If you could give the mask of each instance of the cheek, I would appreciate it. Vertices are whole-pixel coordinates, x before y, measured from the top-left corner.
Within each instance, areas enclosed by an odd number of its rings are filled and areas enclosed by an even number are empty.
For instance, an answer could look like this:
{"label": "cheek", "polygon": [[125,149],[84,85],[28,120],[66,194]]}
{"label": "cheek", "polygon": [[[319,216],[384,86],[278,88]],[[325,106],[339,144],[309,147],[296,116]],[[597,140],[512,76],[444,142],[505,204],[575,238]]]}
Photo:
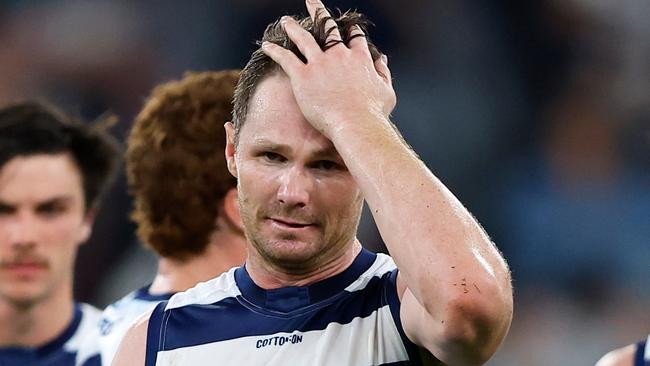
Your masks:
{"label": "cheek", "polygon": [[319,206],[326,208],[327,214],[333,222],[341,222],[356,219],[356,216],[361,214],[363,200],[355,182],[351,182],[340,182],[330,185],[327,190],[319,186],[320,197],[319,198],[320,203]]}
{"label": "cheek", "polygon": [[57,225],[51,225],[48,230],[49,236],[40,248],[48,258],[53,272],[59,275],[53,274],[54,277],[70,275],[79,246],[82,227],[78,220],[70,218],[59,220]]}
{"label": "cheek", "polygon": [[277,179],[276,178],[277,172],[263,167],[259,168],[251,167],[244,167],[244,169],[239,169],[238,189],[240,200],[245,202],[246,204],[250,204],[251,200],[255,202],[274,196]]}
{"label": "cheek", "polygon": [[51,246],[62,247],[76,247],[81,236],[83,227],[81,219],[73,216],[66,216],[47,221],[43,226],[41,231],[42,235],[41,240]]}
{"label": "cheek", "polygon": [[10,239],[11,233],[10,225],[7,220],[3,220],[2,216],[1,218],[0,216],[0,250],[4,249],[4,248],[9,246]]}
{"label": "cheek", "polygon": [[361,200],[361,194],[356,183],[352,180],[346,179],[344,180],[320,181],[316,190],[320,196],[322,202],[329,206],[336,206],[340,209],[347,207],[356,206]]}

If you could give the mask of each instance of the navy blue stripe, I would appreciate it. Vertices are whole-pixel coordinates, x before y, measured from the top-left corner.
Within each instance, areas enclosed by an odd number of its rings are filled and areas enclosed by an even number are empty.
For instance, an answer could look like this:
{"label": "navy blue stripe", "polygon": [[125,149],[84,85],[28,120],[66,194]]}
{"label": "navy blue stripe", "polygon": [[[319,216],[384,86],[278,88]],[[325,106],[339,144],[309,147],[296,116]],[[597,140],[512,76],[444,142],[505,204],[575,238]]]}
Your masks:
{"label": "navy blue stripe", "polygon": [[262,309],[240,297],[236,298],[230,297],[216,303],[207,305],[191,305],[167,311],[168,319],[165,325],[164,343],[161,350],[170,350],[178,348],[204,344],[249,336],[260,336],[281,333],[304,332],[324,329],[331,323],[347,324],[357,317],[366,317],[378,309],[387,305],[384,289],[391,273],[387,273],[382,277],[373,277],[364,289],[352,292],[344,291],[329,300],[303,308],[303,312],[283,313],[273,313]]}
{"label": "navy blue stripe", "polygon": [[101,366],[101,356],[98,354],[86,360],[82,365],[83,366]]}
{"label": "navy blue stripe", "polygon": [[388,303],[395,323],[410,360],[413,360],[413,365],[420,365],[422,364],[419,352],[418,346],[411,341],[406,335],[401,320],[401,304],[399,297],[397,286],[397,279],[399,271],[400,270],[396,269],[389,273],[386,289],[385,296],[387,303]]}
{"label": "navy blue stripe", "polygon": [[134,299],[151,302],[156,302],[168,300],[175,294],[173,293],[166,293],[162,294],[154,295],[150,293],[150,286],[152,285],[148,285],[136,290],[134,295]]}
{"label": "navy blue stripe", "polygon": [[[85,314],[80,304],[75,303],[73,319],[63,332],[54,340],[41,347],[0,347],[0,365],[28,365],[51,366],[67,366],[74,365],[77,353],[77,350],[67,351],[64,346],[79,330],[80,324]],[[83,363],[83,366],[100,366],[99,353]]]}
{"label": "navy blue stripe", "polygon": [[313,303],[323,301],[334,296],[343,290],[357,279],[375,262],[377,255],[363,248],[350,266],[340,273],[336,275],[306,286],[294,286],[277,289],[269,290],[262,289],[254,283],[247,271],[245,266],[237,268],[235,272],[235,279],[238,287],[245,298],[251,302],[261,307],[282,312],[286,312],[300,308]]}
{"label": "navy blue stripe", "polygon": [[635,361],[634,366],[649,366],[650,362],[646,362],[644,359],[645,348],[646,346],[646,341],[642,341],[637,344],[637,350],[635,356]]}
{"label": "navy blue stripe", "polygon": [[72,352],[65,352],[63,348],[57,350],[46,355],[38,355],[34,348],[10,347],[5,348],[0,348],[0,365],[5,366],[20,366],[27,365],[50,366],[70,366],[75,364],[76,353]]}
{"label": "navy blue stripe", "polygon": [[149,319],[147,332],[147,336],[145,360],[145,366],[155,366],[161,338],[162,323],[164,319],[165,312],[164,310],[168,302],[164,301],[155,306]]}

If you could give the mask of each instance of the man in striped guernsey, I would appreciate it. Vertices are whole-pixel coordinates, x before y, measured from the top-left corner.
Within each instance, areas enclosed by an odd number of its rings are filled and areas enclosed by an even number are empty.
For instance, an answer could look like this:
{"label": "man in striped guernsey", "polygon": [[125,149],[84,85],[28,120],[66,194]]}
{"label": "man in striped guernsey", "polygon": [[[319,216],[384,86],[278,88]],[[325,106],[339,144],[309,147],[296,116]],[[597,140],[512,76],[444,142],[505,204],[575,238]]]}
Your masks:
{"label": "man in striped guernsey", "polygon": [[225,147],[225,133],[222,126],[231,116],[233,94],[239,75],[237,69],[217,72],[188,73],[182,80],[171,81],[157,86],[136,118],[128,139],[126,165],[130,191],[135,201],[134,219],[138,224],[138,234],[143,243],[159,255],[158,271],[152,283],[129,294],[106,309],[102,315],[100,344],[102,364],[109,366],[120,342],[131,322],[163,300],[168,300],[173,294],[215,277],[231,268],[242,264],[246,256],[245,238],[237,204],[236,180],[229,173],[222,155]]}
{"label": "man in striped guernsey", "polygon": [[81,366],[99,365],[99,356],[93,342],[98,336],[96,325],[100,314],[96,308],[73,301],[73,271],[77,248],[90,237],[92,223],[101,197],[117,168],[118,154],[117,142],[105,132],[106,124],[87,125],[32,102],[6,106],[0,113],[0,365]]}
{"label": "man in striped guernsey", "polygon": [[650,342],[650,334],[645,340],[611,351],[601,358],[595,366],[650,366],[650,346],[648,346]]}
{"label": "man in striped guernsey", "polygon": [[[260,50],[255,51],[241,76],[235,93],[233,123],[227,123],[226,159],[231,173],[238,178],[239,205],[250,251],[245,265],[171,298],[135,323],[126,335],[114,365],[382,365],[419,364],[418,348],[426,350],[436,364],[479,365],[494,353],[507,332],[512,317],[512,292],[507,264],[475,219],[409,148],[389,118],[396,101],[386,60],[368,40],[363,17],[351,11],[333,20],[320,1],[307,0],[308,18],[298,21],[287,16],[267,27]],[[355,236],[364,198],[368,203],[391,257],[366,252]]]}

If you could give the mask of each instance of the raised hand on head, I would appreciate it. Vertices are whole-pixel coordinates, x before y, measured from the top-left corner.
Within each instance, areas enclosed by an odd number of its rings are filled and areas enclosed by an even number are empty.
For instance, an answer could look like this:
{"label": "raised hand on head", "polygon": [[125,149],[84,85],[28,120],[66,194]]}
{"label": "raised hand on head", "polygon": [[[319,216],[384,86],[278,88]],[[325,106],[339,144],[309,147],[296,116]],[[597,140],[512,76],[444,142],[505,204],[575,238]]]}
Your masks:
{"label": "raised hand on head", "polygon": [[351,27],[349,44],[344,44],[339,28],[329,12],[320,1],[307,0],[307,9],[314,23],[325,22],[327,37],[325,50],[321,49],[314,36],[291,17],[282,17],[281,23],[288,36],[306,58],[307,63],[302,62],[294,53],[276,44],[265,42],[262,46],[263,51],[277,63],[289,77],[296,100],[303,114],[312,126],[331,139],[336,130],[345,128],[346,124],[368,121],[386,120],[395,105],[396,99],[392,86],[390,73],[385,55],[373,61],[365,36],[361,28],[357,26]]}

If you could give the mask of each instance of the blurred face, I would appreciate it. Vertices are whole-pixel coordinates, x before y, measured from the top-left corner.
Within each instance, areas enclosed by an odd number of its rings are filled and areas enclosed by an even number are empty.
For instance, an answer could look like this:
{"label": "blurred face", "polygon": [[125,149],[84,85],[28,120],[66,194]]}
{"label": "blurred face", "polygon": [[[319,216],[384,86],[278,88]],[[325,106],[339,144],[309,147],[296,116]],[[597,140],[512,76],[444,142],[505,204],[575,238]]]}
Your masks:
{"label": "blurred face", "polygon": [[307,272],[338,257],[353,243],[361,213],[363,199],[357,185],[331,142],[311,126],[304,118],[293,96],[289,82],[284,74],[271,76],[261,82],[251,100],[247,118],[240,132],[238,146],[234,146],[234,132],[231,125],[227,125],[228,143],[226,150],[230,170],[238,179],[239,202],[242,219],[247,236],[252,246],[251,255],[258,255],[267,262],[295,273]]}
{"label": "blurred face", "polygon": [[54,155],[44,155],[20,156],[8,161],[0,170],[0,301],[24,305],[35,304],[46,299],[59,291],[71,291],[73,266],[78,245],[87,239],[90,233],[90,221],[85,214],[81,175],[71,155],[63,153]]}

